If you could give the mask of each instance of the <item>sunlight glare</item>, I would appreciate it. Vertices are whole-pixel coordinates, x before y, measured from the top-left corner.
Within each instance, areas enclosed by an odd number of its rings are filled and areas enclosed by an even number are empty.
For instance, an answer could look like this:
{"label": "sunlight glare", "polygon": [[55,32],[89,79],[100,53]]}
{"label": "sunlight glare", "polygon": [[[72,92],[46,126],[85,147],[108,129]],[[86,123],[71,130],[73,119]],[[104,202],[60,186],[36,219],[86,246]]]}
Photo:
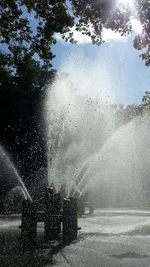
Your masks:
{"label": "sunlight glare", "polygon": [[118,4],[117,2],[118,6],[127,7],[133,8],[134,6],[134,1],[136,0],[118,0]]}
{"label": "sunlight glare", "polygon": [[132,30],[137,34],[142,34],[142,26],[141,22],[137,19],[133,17],[130,19],[130,21],[132,26]]}

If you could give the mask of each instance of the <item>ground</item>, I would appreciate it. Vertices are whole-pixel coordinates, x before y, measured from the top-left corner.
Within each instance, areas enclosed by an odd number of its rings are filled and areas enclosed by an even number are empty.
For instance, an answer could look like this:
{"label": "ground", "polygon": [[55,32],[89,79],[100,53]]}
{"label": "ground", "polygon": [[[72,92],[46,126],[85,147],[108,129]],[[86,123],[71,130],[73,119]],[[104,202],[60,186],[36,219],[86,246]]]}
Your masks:
{"label": "ground", "polygon": [[82,228],[79,233],[77,240],[70,245],[60,248],[53,245],[53,249],[50,244],[45,244],[41,242],[43,235],[43,225],[39,224],[38,227],[38,248],[33,251],[25,252],[21,252],[19,248],[19,244],[18,240],[20,235],[20,231],[18,227],[20,223],[20,217],[12,216],[8,218],[1,216],[0,219],[0,267],[11,267],[15,266],[20,267],[49,267],[47,266],[66,267],[70,266],[77,267],[83,266],[90,267],[136,267],[150,267],[150,212],[146,211],[122,210],[96,210],[94,215],[87,215],[83,218],[79,218],[79,224]]}

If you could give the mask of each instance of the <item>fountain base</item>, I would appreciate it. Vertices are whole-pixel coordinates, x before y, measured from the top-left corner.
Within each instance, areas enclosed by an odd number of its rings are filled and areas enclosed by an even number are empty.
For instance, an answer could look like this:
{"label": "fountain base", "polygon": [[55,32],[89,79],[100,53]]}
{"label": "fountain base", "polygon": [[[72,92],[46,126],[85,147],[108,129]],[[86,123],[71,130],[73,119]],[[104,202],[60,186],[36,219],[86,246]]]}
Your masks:
{"label": "fountain base", "polygon": [[35,247],[37,242],[37,222],[44,222],[44,238],[46,242],[50,241],[54,241],[58,239],[63,241],[63,243],[67,243],[72,241],[77,238],[77,233],[79,229],[78,227],[77,212],[77,207],[75,198],[70,198],[61,200],[61,197],[59,193],[54,193],[54,188],[46,188],[45,201],[45,209],[42,211],[37,211],[37,208],[34,202],[30,202],[29,200],[24,200],[23,203],[22,213],[21,232],[21,245],[22,249],[30,249]]}

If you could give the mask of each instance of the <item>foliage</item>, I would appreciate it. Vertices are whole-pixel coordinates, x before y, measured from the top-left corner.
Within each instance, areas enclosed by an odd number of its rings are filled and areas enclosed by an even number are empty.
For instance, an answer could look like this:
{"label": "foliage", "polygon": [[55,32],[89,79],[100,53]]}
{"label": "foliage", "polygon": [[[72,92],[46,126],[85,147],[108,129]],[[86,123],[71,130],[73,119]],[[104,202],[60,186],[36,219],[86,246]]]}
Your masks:
{"label": "foliage", "polygon": [[[132,30],[130,18],[133,16],[141,21],[143,29],[142,34],[135,37],[134,42],[134,47],[140,50],[144,48],[145,49],[141,56],[147,66],[150,64],[150,2],[146,0],[134,0],[134,13],[130,5],[123,6],[117,5],[117,1],[111,0],[92,0],[67,0],[40,0],[7,0],[9,1],[1,0],[1,17],[0,21],[1,29],[1,37],[2,49],[0,54],[1,68],[1,86],[6,82],[7,87],[8,83],[20,86],[20,79],[25,80],[28,76],[28,85],[35,87],[35,85],[40,86],[37,76],[40,71],[43,73],[43,66],[45,72],[49,73],[51,67],[52,67],[51,63],[54,56],[51,50],[52,46],[56,43],[56,33],[60,33],[65,40],[68,41],[74,42],[71,27],[76,24],[76,29],[84,34],[91,36],[92,42],[99,45],[103,42],[102,31],[103,27],[111,29],[115,31],[119,31],[121,35],[129,34]],[[16,77],[16,79],[11,80],[11,77]],[[70,34],[65,35],[66,32]]]}
{"label": "foliage", "polygon": [[[65,5],[65,1],[49,1],[43,0],[39,1],[35,0],[7,0],[9,1],[1,0],[1,17],[0,21],[1,29],[1,44],[3,44],[0,58],[1,64],[1,78],[2,76],[1,85],[3,87],[9,83],[20,88],[26,80],[26,86],[34,88],[36,85],[39,86],[43,85],[44,80],[40,83],[38,75],[41,71],[41,77],[43,77],[43,72],[48,76],[50,75],[51,61],[54,56],[51,51],[51,47],[56,41],[53,34],[59,32],[63,34],[73,25],[73,18],[68,13]],[[16,79],[10,79],[14,77]]]}
{"label": "foliage", "polygon": [[141,58],[145,61],[145,65],[148,66],[150,65],[150,0],[133,0],[133,7],[132,2],[125,5],[120,1],[110,0],[93,0],[95,1],[87,0],[72,0],[73,9],[74,15],[78,18],[78,22],[76,26],[77,30],[81,30],[83,34],[88,34],[91,38],[93,43],[99,44],[103,43],[102,32],[103,27],[112,29],[112,30],[120,32],[121,35],[125,35],[132,32],[131,17],[138,19],[141,23],[142,27],[142,33],[136,36],[134,40],[134,47],[139,50],[144,49],[146,50],[141,54]]}
{"label": "foliage", "polygon": [[139,50],[143,49],[144,47],[145,51],[145,52],[141,54],[141,57],[144,61],[145,59],[145,65],[148,66],[150,65],[150,1],[148,0],[140,0],[139,2],[138,9],[138,13],[140,20],[142,24],[143,29],[142,34],[135,37],[134,42],[134,47]]}
{"label": "foliage", "polygon": [[150,91],[146,91],[144,96],[142,98],[142,104],[145,106],[150,106]]}

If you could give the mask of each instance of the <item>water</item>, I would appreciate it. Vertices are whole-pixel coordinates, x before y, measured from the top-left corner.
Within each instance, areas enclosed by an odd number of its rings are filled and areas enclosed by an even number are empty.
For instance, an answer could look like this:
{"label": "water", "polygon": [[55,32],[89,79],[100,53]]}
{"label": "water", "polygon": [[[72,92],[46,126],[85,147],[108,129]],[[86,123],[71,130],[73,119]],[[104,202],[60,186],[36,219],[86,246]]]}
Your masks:
{"label": "water", "polygon": [[16,194],[22,196],[21,198],[32,200],[31,197],[26,188],[14,165],[10,159],[8,155],[2,147],[1,145],[0,147],[0,193],[2,201],[6,202],[5,201],[5,200],[10,193]]}
{"label": "water", "polygon": [[107,110],[107,112],[101,111],[97,104],[97,103],[86,97],[80,96],[74,88],[67,76],[63,76],[56,80],[51,89],[49,89],[46,99],[45,110],[47,125],[47,138],[48,142],[47,146],[48,168],[48,176],[49,184],[53,183],[58,191],[61,187],[65,186],[68,194],[70,194],[76,183],[76,176],[79,170],[86,160],[93,154],[97,152],[105,140],[111,135],[114,130],[113,114]]}
{"label": "water", "polygon": [[65,187],[67,195],[83,195],[88,191],[89,198],[99,206],[110,207],[143,208],[148,208],[150,201],[150,183],[149,174],[150,152],[149,131],[150,133],[150,121],[149,112],[137,117],[130,122],[117,129],[115,125],[115,114],[110,110],[105,110],[102,104],[97,103],[85,97],[79,96],[77,92],[67,78],[63,76],[56,80],[48,93],[46,103],[46,117],[48,128],[47,132],[48,148],[48,176],[49,184],[53,183],[57,190]]}
{"label": "water", "polygon": [[[149,170],[150,156],[150,144],[149,140],[150,124],[150,118],[148,114],[143,115],[145,116],[140,116],[118,130],[108,140],[100,150],[100,151],[91,157],[89,159],[83,166],[78,175],[77,191],[82,195],[90,188],[90,190],[93,194],[98,204],[102,203],[106,206],[113,207],[132,207],[149,208],[150,198],[149,192],[150,190]],[[76,187],[74,191],[76,191]]]}

